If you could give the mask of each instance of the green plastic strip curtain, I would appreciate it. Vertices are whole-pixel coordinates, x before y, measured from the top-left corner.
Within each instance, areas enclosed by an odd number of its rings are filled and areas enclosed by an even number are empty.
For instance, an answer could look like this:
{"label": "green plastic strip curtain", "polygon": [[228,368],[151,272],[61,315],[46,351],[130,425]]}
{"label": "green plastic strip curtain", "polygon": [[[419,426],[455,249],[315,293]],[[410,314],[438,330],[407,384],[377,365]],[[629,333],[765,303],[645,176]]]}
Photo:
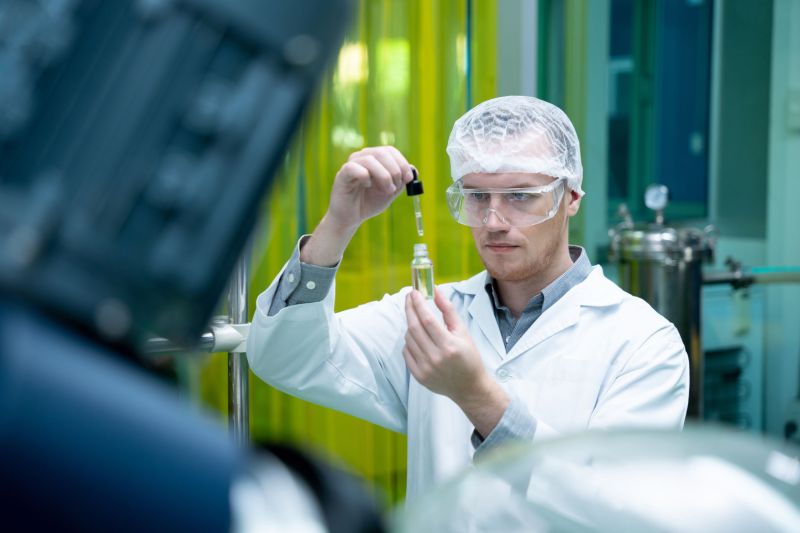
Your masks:
{"label": "green plastic strip curtain", "polygon": [[[389,144],[396,146],[419,170],[425,190],[422,200],[426,242],[434,262],[437,283],[467,278],[482,269],[468,229],[455,224],[446,207],[444,191],[451,180],[445,148],[451,125],[470,105],[495,96],[496,2],[483,0],[361,0],[355,20],[337,59],[308,112],[263,210],[263,222],[254,234],[250,310],[255,309],[255,296],[265,289],[289,257],[300,235],[311,232],[326,210],[333,178],[350,153],[365,146]],[[365,477],[380,497],[395,503],[405,495],[406,455],[405,437],[348,416],[298,400],[274,390],[251,374],[250,422],[254,441],[288,442],[316,451]],[[410,199],[403,195],[383,214],[363,224],[348,248],[336,278],[337,310],[346,309],[396,291],[410,284],[410,263],[414,243],[418,241]],[[227,406],[226,361],[222,353],[211,357],[200,373],[199,395],[223,417]]]}

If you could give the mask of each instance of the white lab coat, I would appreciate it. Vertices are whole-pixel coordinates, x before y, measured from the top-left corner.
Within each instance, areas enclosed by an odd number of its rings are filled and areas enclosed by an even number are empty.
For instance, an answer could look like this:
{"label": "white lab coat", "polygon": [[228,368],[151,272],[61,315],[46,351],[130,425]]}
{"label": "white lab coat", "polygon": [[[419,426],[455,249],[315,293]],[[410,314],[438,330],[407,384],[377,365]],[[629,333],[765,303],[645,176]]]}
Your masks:
{"label": "white lab coat", "polygon": [[[508,393],[519,397],[538,422],[534,441],[589,428],[626,427],[681,428],[686,414],[689,381],[688,357],[676,328],[643,301],[624,292],[604,276],[601,267],[595,266],[589,276],[545,311],[507,354],[485,285],[485,271],[465,281],[440,286],[463,318],[487,368]],[[409,289],[334,315],[334,287],[321,302],[288,306],[270,318],[267,314],[280,276],[259,296],[246,350],[252,370],[267,383],[294,396],[354,415],[408,436],[408,501],[471,463],[473,451],[470,437],[474,428],[463,413],[449,398],[431,392],[410,377],[402,355],[406,326],[404,299]]]}

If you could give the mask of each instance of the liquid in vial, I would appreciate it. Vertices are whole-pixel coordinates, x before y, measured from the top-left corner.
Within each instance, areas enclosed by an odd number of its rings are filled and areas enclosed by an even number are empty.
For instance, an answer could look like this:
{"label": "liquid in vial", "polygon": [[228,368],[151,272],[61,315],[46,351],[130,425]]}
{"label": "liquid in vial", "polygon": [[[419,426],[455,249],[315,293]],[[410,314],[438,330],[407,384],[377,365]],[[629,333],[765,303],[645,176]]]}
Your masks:
{"label": "liquid in vial", "polygon": [[421,238],[424,232],[423,229],[422,214],[421,209],[420,200],[419,196],[413,196],[413,202],[415,217],[415,221],[417,233]]}
{"label": "liquid in vial", "polygon": [[414,244],[414,257],[411,263],[412,277],[412,286],[417,290],[427,299],[433,299],[434,295],[433,263],[428,256],[427,248],[425,244]]}

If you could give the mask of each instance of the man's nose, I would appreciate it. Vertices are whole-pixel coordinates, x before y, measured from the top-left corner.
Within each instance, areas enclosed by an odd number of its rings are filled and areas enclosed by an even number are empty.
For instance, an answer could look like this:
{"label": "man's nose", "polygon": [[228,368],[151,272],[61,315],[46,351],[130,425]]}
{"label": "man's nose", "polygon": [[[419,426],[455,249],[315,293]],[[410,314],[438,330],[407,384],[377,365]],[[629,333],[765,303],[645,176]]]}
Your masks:
{"label": "man's nose", "polygon": [[491,231],[499,231],[508,229],[510,226],[500,212],[493,208],[487,208],[482,221],[486,228]]}

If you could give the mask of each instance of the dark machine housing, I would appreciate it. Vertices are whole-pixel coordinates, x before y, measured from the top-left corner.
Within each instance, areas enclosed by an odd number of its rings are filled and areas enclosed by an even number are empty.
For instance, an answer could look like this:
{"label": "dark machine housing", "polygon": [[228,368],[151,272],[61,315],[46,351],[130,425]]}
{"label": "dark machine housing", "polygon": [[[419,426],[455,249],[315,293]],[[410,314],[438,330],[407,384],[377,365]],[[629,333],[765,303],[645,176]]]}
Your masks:
{"label": "dark machine housing", "polygon": [[47,1],[5,0],[0,13],[0,289],[76,323],[111,342],[138,346],[147,335],[157,334],[182,343],[192,343],[205,327],[253,226],[260,203],[320,74],[338,49],[351,9],[348,1],[173,0],[73,0]]}

